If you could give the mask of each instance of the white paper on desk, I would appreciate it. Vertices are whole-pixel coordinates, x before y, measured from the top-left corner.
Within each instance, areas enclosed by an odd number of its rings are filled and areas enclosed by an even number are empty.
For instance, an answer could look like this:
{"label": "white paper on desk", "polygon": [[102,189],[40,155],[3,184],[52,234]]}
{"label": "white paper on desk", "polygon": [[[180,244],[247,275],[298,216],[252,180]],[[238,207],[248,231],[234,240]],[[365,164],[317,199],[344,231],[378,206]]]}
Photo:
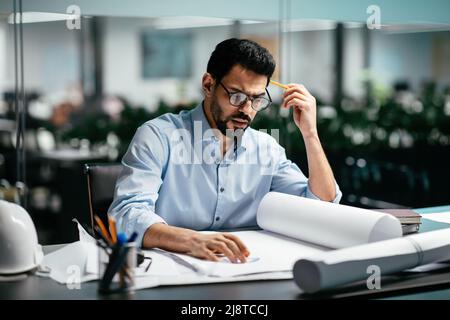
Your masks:
{"label": "white paper on desk", "polygon": [[395,238],[402,236],[402,230],[400,221],[394,217],[384,213],[338,204],[275,192],[269,192],[262,200],[257,211],[257,223],[263,229],[312,243],[332,248],[343,248],[356,245],[378,241]]}
{"label": "white paper on desk", "polygon": [[433,213],[423,214],[422,217],[424,219],[430,220],[432,221],[450,224],[450,212],[440,212],[438,213]]}
{"label": "white paper on desk", "polygon": [[62,284],[71,283],[81,283],[98,279],[98,248],[95,240],[82,226],[76,219],[71,220],[77,224],[80,240],[67,245],[49,254],[45,255],[43,260],[40,266],[40,270],[37,275],[49,277]]}
{"label": "white paper on desk", "polygon": [[144,256],[152,259],[150,266],[146,272],[145,270],[148,264],[145,260],[140,267],[136,268],[135,273],[136,277],[149,276],[177,276],[182,274],[175,261],[163,251],[156,249],[151,250],[144,250]]}
{"label": "white paper on desk", "polygon": [[264,280],[273,280],[292,279],[292,272],[273,272],[270,273],[246,275],[237,277],[212,277],[201,275],[194,273],[186,275],[170,276],[153,276],[138,278],[136,278],[135,289],[137,290],[156,287],[159,286],[173,286],[178,285],[201,284],[219,283]]}
{"label": "white paper on desk", "polygon": [[262,199],[257,212],[257,223],[264,231],[248,231],[234,232],[249,248],[251,256],[255,261],[242,264],[234,264],[227,262],[211,262],[179,254],[177,256],[190,264],[200,274],[217,277],[225,277],[283,271],[291,271],[296,260],[333,248],[341,248],[403,236],[400,221],[388,214],[347,206],[340,205],[281,193],[270,192]]}
{"label": "white paper on desk", "polygon": [[85,242],[96,244],[96,242],[95,238],[90,235],[83,227],[78,221],[75,217],[71,220],[76,223],[79,234],[79,240]]}
{"label": "white paper on desk", "polygon": [[396,272],[411,269],[419,266],[437,262],[450,260],[450,228],[440,230],[413,235],[397,239],[392,239],[364,245],[322,253],[296,262],[293,271],[295,280],[299,287],[306,292],[312,293],[355,281],[366,279],[370,276],[369,267],[374,266],[378,268],[382,275],[387,275]]}
{"label": "white paper on desk", "polygon": [[180,285],[195,284],[212,283],[235,282],[245,281],[264,280],[271,280],[292,279],[292,272],[273,272],[269,273],[245,275],[237,277],[233,276],[225,277],[211,277],[197,274],[193,274],[175,277],[159,277],[159,285]]}
{"label": "white paper on desk", "polygon": [[51,253],[45,256],[41,265],[42,268],[49,270],[48,276],[58,282],[63,284],[70,283],[80,283],[93,280],[98,279],[98,263],[97,259],[98,253],[96,245],[88,242],[78,241],[67,245],[62,248]]}
{"label": "white paper on desk", "polygon": [[241,239],[247,246],[250,252],[247,263],[231,263],[228,259],[224,259],[220,262],[207,261],[182,254],[173,254],[189,264],[200,274],[215,277],[228,277],[275,272],[292,271],[293,264],[299,259],[305,257],[327,250],[326,248],[307,243],[280,235],[265,231],[242,231],[238,232],[230,232]]}

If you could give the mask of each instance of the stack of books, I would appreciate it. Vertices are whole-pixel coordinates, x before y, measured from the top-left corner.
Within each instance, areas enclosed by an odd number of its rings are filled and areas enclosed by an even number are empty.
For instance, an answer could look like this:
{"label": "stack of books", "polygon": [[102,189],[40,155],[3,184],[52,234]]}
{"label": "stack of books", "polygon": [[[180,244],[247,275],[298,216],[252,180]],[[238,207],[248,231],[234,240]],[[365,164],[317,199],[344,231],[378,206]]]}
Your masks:
{"label": "stack of books", "polygon": [[399,219],[402,225],[403,235],[414,233],[418,232],[420,227],[421,221],[421,215],[415,212],[410,209],[379,209],[375,211],[385,212],[384,213],[390,214]]}

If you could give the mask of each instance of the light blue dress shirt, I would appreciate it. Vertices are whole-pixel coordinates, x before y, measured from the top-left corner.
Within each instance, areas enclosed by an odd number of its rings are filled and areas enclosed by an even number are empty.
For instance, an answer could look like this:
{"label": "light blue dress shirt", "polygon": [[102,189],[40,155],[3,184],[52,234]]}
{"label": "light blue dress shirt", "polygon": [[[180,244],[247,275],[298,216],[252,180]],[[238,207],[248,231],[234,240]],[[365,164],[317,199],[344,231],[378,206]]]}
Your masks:
{"label": "light blue dress shirt", "polygon": [[[286,158],[285,151],[271,135],[250,128],[237,140],[236,147],[230,148],[223,158],[221,154],[219,141],[214,134],[205,116],[201,103],[195,109],[174,114],[166,114],[146,122],[139,127],[122,161],[123,169],[116,184],[114,200],[109,209],[108,214],[116,219],[118,228],[129,236],[136,230],[138,234],[137,242],[141,244],[144,233],[152,224],[162,222],[170,225],[197,230],[211,230],[230,229],[257,226],[256,217],[257,208],[261,200],[268,192],[273,191],[317,199],[308,186],[308,180],[296,164]],[[336,183],[336,196],[333,202],[338,203],[343,195]]]}

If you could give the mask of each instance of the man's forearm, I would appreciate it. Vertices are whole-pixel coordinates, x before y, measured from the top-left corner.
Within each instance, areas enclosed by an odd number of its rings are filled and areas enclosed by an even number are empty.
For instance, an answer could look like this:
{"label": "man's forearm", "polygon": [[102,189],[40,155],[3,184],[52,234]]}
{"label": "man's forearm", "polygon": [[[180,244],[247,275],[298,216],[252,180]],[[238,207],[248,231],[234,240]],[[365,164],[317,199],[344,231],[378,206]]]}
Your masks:
{"label": "man's forearm", "polygon": [[304,138],[307,153],[309,173],[309,187],[314,194],[322,200],[327,201],[333,201],[336,196],[336,191],[334,175],[326,157],[317,134],[312,135]]}
{"label": "man's forearm", "polygon": [[143,238],[142,247],[147,249],[154,248],[158,248],[170,251],[185,253],[189,251],[189,241],[195,231],[183,228],[176,227],[167,225],[162,223],[156,223],[146,230]]}
{"label": "man's forearm", "polygon": [[241,262],[245,262],[250,253],[246,247],[238,237],[228,233],[220,233],[204,234],[188,229],[171,226],[161,223],[156,223],[147,229],[144,235],[142,244],[143,248],[158,248],[174,252],[184,253],[199,258],[215,261],[220,261],[216,254],[222,254],[228,258],[232,263]]}

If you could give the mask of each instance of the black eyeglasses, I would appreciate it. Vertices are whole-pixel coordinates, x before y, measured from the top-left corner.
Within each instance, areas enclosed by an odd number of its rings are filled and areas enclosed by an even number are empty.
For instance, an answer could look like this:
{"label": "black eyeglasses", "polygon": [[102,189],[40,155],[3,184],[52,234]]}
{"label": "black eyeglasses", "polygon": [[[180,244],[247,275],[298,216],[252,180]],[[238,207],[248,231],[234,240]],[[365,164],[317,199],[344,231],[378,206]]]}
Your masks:
{"label": "black eyeglasses", "polygon": [[269,93],[266,88],[266,93],[267,93],[269,100],[265,97],[250,97],[246,94],[242,92],[238,92],[232,93],[220,82],[221,87],[222,86],[229,96],[229,100],[231,105],[238,107],[242,106],[243,105],[249,100],[251,101],[251,107],[256,111],[261,111],[267,108],[271,105],[272,101],[272,100]]}

